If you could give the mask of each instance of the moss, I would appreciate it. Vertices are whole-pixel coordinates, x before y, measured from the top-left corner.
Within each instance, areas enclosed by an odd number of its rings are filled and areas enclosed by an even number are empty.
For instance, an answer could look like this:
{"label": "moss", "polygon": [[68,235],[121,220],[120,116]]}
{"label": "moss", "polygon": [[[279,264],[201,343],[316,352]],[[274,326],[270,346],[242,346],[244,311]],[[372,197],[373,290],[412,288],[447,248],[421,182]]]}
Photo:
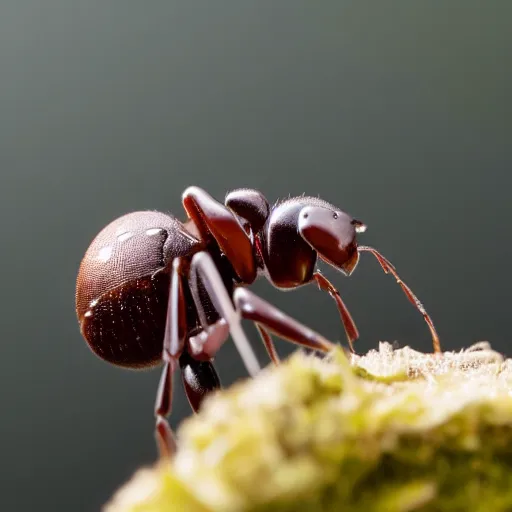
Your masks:
{"label": "moss", "polygon": [[199,414],[184,421],[178,432],[179,450],[172,464],[142,469],[114,496],[106,511],[212,511],[367,511],[503,511],[512,509],[512,364],[483,343],[461,352],[438,355],[419,353],[407,347],[395,351],[388,343],[381,343],[378,350],[348,360],[340,349],[323,359],[297,352],[278,367],[269,367],[254,379],[249,379],[217,393],[207,400]]}

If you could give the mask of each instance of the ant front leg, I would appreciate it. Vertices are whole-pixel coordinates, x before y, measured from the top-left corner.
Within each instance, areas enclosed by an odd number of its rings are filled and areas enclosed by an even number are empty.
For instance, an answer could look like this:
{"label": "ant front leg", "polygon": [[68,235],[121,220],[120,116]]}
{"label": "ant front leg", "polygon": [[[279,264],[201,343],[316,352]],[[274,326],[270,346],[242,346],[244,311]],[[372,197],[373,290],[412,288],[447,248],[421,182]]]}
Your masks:
{"label": "ant front leg", "polygon": [[314,273],[313,277],[320,289],[329,293],[329,294],[335,301],[344,326],[351,352],[354,353],[353,342],[359,338],[359,333],[354,321],[343,301],[338,291],[330,281],[318,271]]}
{"label": "ant front leg", "polygon": [[204,190],[193,186],[186,189],[182,197],[183,205],[190,219],[192,219],[204,239],[214,238],[220,249],[231,263],[240,280],[245,283],[251,283],[256,279],[257,271],[252,244],[249,236],[233,213],[222,204],[217,201]]}
{"label": "ant front leg", "polygon": [[183,349],[185,333],[187,329],[185,308],[182,279],[179,273],[180,261],[178,257],[173,262],[170,280],[170,291],[168,301],[162,356],[164,365],[159,385],[155,406],[156,423],[155,434],[161,458],[170,458],[175,451],[176,445],[174,435],[166,418],[171,413],[173,389],[173,376],[178,364],[177,358]]}
{"label": "ant front leg", "polygon": [[[260,298],[245,288],[240,287],[235,290],[233,298],[235,308],[223,284],[218,271],[210,255],[204,251],[194,255],[191,265],[191,270],[197,271],[205,285],[212,301],[219,312],[226,321],[243,359],[247,358],[246,350],[254,357],[252,350],[241,328],[240,321],[242,317],[253,321],[279,336],[306,348],[324,352],[332,350],[336,345],[332,343],[322,336],[284,313],[274,306]],[[245,343],[240,344],[235,335],[241,334]],[[249,374],[254,375],[249,367]]]}

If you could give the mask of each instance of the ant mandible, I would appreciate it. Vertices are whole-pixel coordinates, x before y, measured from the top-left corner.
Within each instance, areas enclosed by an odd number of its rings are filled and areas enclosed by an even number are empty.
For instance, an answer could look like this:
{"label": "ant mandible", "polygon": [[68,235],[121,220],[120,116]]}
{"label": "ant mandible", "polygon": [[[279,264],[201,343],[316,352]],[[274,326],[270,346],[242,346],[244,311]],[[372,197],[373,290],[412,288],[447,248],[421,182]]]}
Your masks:
{"label": "ant mandible", "polygon": [[262,274],[278,289],[292,289],[313,282],[334,298],[343,323],[351,351],[359,334],[355,324],[336,288],[316,268],[318,257],[348,276],[355,270],[361,252],[366,251],[374,255],[384,271],[394,276],[411,302],[422,314],[430,328],[435,352],[440,352],[440,341],[431,319],[418,299],[398,275],[392,264],[374,248],[357,244],[356,234],[366,231],[365,225],[326,201],[306,196],[290,198],[271,206],[258,190],[238,189],[228,193],[223,205],[199,187],[188,187],[183,194],[182,200],[188,219],[182,222],[172,215],[153,211],[141,211],[123,215],[105,227],[93,240],[80,265],[76,288],[76,310],[82,334],[94,353],[107,362],[124,368],[141,369],[164,363],[155,405],[156,425],[155,433],[161,456],[171,456],[175,449],[174,435],[166,419],[171,410],[173,374],[179,366],[186,394],[193,411],[197,411],[205,395],[221,386],[212,359],[230,333],[251,376],[261,369],[241,326],[241,318],[253,320],[273,362],[277,364],[279,360],[270,333],[310,349],[327,353],[335,346],[322,336],[284,313],[246,288]]}

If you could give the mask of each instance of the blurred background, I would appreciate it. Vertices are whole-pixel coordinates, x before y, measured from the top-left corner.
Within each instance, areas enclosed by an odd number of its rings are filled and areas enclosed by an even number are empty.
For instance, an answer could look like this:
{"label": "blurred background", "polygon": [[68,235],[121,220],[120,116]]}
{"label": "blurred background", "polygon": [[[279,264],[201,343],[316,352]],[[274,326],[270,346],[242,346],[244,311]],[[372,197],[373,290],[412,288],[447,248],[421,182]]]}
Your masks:
{"label": "blurred background", "polygon": [[[155,461],[153,405],[160,371],[132,372],[111,367],[94,356],[80,336],[74,309],[75,278],[80,261],[93,236],[111,220],[132,210],[155,209],[182,215],[181,193],[190,184],[200,185],[221,201],[230,188],[256,187],[271,200],[302,193],[318,195],[366,222],[369,228],[360,241],[378,247],[394,264],[431,313],[445,349],[457,349],[488,339],[495,349],[511,356],[510,303],[512,121],[511,102],[512,78],[511,2],[411,2],[391,5],[384,3],[283,1],[279,2],[135,2],[3,0],[0,6],[0,188],[2,267],[0,371],[1,510],[96,511],[139,466]],[[362,334],[356,348],[363,353],[384,340],[431,351],[429,330],[391,277],[384,275],[371,255],[365,255],[350,280],[331,270],[325,271],[339,288]],[[259,281],[254,290],[328,337],[346,343],[334,302],[312,285],[291,293],[280,292]],[[246,375],[232,343],[226,344],[217,357],[218,370],[225,386]],[[178,384],[171,421],[174,428],[191,412]],[[253,328],[247,329],[263,365],[269,361]],[[284,356],[294,348],[278,340],[278,351]]]}

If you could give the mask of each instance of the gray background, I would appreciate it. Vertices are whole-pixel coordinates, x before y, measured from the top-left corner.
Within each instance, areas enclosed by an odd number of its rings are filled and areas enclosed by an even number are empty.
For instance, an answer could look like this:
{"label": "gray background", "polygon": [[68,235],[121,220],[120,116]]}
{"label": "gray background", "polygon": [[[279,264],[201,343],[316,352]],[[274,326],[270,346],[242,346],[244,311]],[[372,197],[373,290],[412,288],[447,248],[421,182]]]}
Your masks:
{"label": "gray background", "polygon": [[[361,239],[381,249],[423,301],[433,317],[445,348],[457,349],[479,340],[490,340],[495,348],[510,354],[510,235],[512,35],[510,2],[274,2],[68,1],[3,0],[0,6],[0,184],[2,266],[0,384],[1,510],[97,510],[139,465],[155,460],[152,409],[159,371],[137,373],[113,368],[94,357],[80,337],[74,311],[74,282],[81,257],[93,236],[111,219],[134,209],[157,209],[182,214],[180,194],[189,183],[205,187],[219,200],[232,187],[259,187],[271,201],[289,194],[318,194],[365,221],[370,228]],[[350,280],[332,271],[327,273],[339,286],[361,331],[360,352],[376,346],[381,339],[429,350],[428,329],[391,278],[382,274],[376,262],[367,254]],[[333,302],[312,287],[284,294],[261,282],[253,289],[332,339],[345,340]],[[225,386],[246,374],[230,343],[219,353],[218,368]],[[172,426],[190,413],[184,396],[178,388]],[[248,329],[263,363],[267,361],[253,329]],[[284,356],[291,347],[280,341],[279,350]]]}

